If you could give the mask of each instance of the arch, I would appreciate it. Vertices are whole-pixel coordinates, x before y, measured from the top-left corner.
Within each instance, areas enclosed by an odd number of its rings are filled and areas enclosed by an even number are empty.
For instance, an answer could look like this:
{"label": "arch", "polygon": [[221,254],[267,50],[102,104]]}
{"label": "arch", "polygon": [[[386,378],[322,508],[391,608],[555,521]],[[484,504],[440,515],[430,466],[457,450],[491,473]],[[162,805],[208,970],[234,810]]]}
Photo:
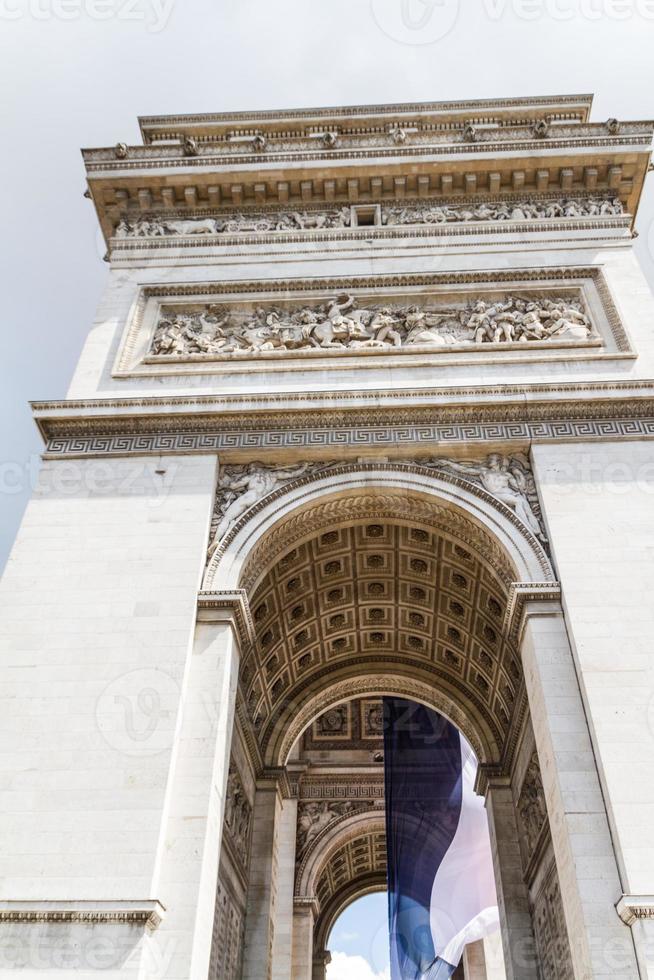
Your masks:
{"label": "arch", "polygon": [[296,897],[307,898],[315,895],[318,879],[331,859],[348,844],[359,837],[385,831],[385,811],[375,808],[356,812],[355,814],[332,822],[313,844],[298,869],[295,890]]}
{"label": "arch", "polygon": [[529,582],[555,581],[552,566],[543,545],[510,508],[472,482],[416,463],[356,464],[334,467],[294,480],[264,497],[243,515],[228,532],[208,563],[203,584],[203,591],[219,591],[245,588],[248,592],[256,585],[259,574],[290,544],[301,539],[310,525],[313,531],[336,521],[355,520],[365,512],[406,519],[408,509],[412,518],[430,522],[435,526],[447,527],[463,540],[473,544],[488,561],[497,563],[512,581]]}
{"label": "arch", "polygon": [[431,520],[431,508],[405,495],[397,499],[382,493],[382,506],[377,496],[358,495],[350,499],[356,511],[356,521],[348,508],[346,520],[328,504],[329,520],[322,530],[302,512],[290,520],[305,533],[291,545],[283,532],[280,547],[273,530],[261,545],[270,552],[265,562],[259,548],[252,571],[250,591],[255,643],[243,653],[241,668],[242,691],[266,765],[283,766],[293,743],[316,714],[356,694],[375,696],[393,694],[424,702],[447,716],[466,734],[482,762],[498,762],[516,710],[524,699],[520,660],[505,625],[514,571],[497,545],[492,561],[486,546],[489,535],[453,534],[448,509],[447,522]]}
{"label": "arch", "polygon": [[332,900],[320,911],[314,927],[314,956],[326,950],[330,935],[339,917],[351,904],[367,895],[387,890],[387,882],[385,873],[372,873],[372,874],[355,879],[345,888],[334,896]]}
{"label": "arch", "polygon": [[336,681],[330,687],[318,686],[298,711],[291,707],[279,726],[276,739],[270,742],[267,749],[266,764],[274,768],[284,765],[294,744],[317,716],[332,707],[356,697],[372,697],[395,696],[413,700],[432,708],[445,716],[458,727],[471,744],[480,762],[486,762],[496,758],[500,750],[491,728],[480,730],[480,726],[472,724],[470,718],[453,697],[436,688],[433,683],[413,677],[409,678],[391,671],[382,675],[377,667],[377,676],[368,673],[358,674]]}
{"label": "arch", "polygon": [[[317,898],[319,909],[314,929],[314,955],[324,951],[330,931],[339,915],[352,901],[366,894],[386,889],[385,830],[385,814],[378,810],[361,812],[330,827],[305,862],[296,885],[296,899]],[[330,879],[330,869],[335,864],[340,870],[346,865],[351,873],[346,879],[341,878],[336,882]],[[352,852],[360,854],[358,865],[352,861]]]}

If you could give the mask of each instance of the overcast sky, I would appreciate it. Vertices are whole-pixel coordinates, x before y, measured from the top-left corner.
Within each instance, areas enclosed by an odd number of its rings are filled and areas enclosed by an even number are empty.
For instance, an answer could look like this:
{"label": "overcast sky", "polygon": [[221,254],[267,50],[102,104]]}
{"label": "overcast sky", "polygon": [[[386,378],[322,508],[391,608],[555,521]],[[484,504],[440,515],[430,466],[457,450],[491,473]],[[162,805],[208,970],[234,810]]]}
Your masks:
{"label": "overcast sky", "polygon": [[[653,58],[654,0],[460,0],[293,0],[53,0],[0,0],[0,49],[3,150],[2,419],[0,450],[0,568],[13,540],[34,476],[41,446],[26,402],[64,396],[107,274],[91,203],[83,198],[84,175],[78,147],[138,142],[137,115],[416,100],[446,100],[594,91],[594,118],[650,118],[654,113]],[[332,972],[334,980],[364,975],[345,954],[367,954],[376,974],[385,966],[370,954],[370,938],[360,943],[344,939]],[[651,182],[640,209],[638,250],[651,278],[652,260],[648,250],[654,200]],[[379,898],[371,900],[377,919],[385,913]],[[339,926],[334,936],[348,934]]]}

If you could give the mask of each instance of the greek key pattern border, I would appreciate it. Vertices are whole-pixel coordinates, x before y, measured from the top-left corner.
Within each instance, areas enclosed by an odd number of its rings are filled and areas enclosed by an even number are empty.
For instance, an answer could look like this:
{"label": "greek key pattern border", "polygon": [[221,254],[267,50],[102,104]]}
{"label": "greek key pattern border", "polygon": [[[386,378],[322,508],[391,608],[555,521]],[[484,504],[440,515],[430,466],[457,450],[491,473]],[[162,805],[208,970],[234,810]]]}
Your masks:
{"label": "greek key pattern border", "polygon": [[586,419],[523,422],[427,423],[416,425],[317,427],[310,430],[265,429],[249,431],[181,432],[75,435],[52,437],[46,444],[43,458],[140,455],[147,454],[194,454],[235,452],[252,454],[262,452],[292,450],[325,450],[349,448],[414,449],[419,446],[448,445],[470,443],[517,443],[524,445],[534,441],[600,440],[654,438],[654,417],[650,418]]}

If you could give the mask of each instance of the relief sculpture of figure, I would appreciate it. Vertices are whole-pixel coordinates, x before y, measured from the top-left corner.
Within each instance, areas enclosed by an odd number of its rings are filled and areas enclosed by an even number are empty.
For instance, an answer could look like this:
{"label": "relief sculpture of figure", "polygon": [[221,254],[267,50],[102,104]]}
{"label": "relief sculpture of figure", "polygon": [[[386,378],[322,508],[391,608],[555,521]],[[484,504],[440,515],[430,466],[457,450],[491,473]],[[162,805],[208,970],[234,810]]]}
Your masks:
{"label": "relief sculpture of figure", "polygon": [[151,343],[150,354],[180,357],[199,354],[238,355],[280,353],[288,351],[380,349],[389,350],[411,347],[441,347],[459,344],[468,345],[506,344],[549,341],[581,343],[597,336],[580,300],[560,297],[551,299],[537,295],[479,298],[465,304],[449,305],[368,305],[360,307],[355,296],[342,293],[319,305],[294,307],[279,305],[255,308],[210,304],[203,309],[163,309]]}
{"label": "relief sculpture of figure", "polygon": [[[321,210],[306,210],[232,211],[216,212],[215,217],[141,217],[133,219],[122,218],[115,227],[114,236],[118,238],[167,236],[171,235],[244,234],[348,228],[352,225],[351,208],[343,205]],[[402,207],[382,206],[381,221],[387,227],[407,225],[439,225],[451,223],[523,221],[527,220],[610,216],[624,214],[624,208],[619,198],[588,198],[573,199],[503,201],[491,203],[483,202],[476,205],[413,203]]]}
{"label": "relief sculpture of figure", "polygon": [[489,454],[485,462],[470,461],[462,462],[446,459],[435,459],[430,465],[473,479],[481,484],[486,491],[509,507],[524,524],[537,536],[542,539],[544,535],[543,528],[529,498],[537,505],[533,477],[527,464],[517,456],[509,457],[496,453]]}
{"label": "relief sculpture of figure", "polygon": [[217,500],[218,522],[208,552],[208,559],[212,556],[224,536],[236,520],[260,499],[274,490],[283,483],[299,477],[307,472],[309,465],[305,463],[298,467],[274,468],[255,462],[243,467],[227,467],[220,479]]}

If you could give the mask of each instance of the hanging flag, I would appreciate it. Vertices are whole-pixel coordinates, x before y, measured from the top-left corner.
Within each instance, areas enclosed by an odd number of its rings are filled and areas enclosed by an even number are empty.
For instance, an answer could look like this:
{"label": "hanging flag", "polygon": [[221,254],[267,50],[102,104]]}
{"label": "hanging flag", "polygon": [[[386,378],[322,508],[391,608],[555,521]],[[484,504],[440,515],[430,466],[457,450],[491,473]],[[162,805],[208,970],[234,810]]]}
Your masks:
{"label": "hanging flag", "polygon": [[499,922],[487,820],[482,798],[473,793],[477,764],[474,752],[457,728],[440,714],[417,703],[399,698],[384,698],[385,787],[391,980],[443,980],[451,976],[460,960],[465,945],[497,930]]}

